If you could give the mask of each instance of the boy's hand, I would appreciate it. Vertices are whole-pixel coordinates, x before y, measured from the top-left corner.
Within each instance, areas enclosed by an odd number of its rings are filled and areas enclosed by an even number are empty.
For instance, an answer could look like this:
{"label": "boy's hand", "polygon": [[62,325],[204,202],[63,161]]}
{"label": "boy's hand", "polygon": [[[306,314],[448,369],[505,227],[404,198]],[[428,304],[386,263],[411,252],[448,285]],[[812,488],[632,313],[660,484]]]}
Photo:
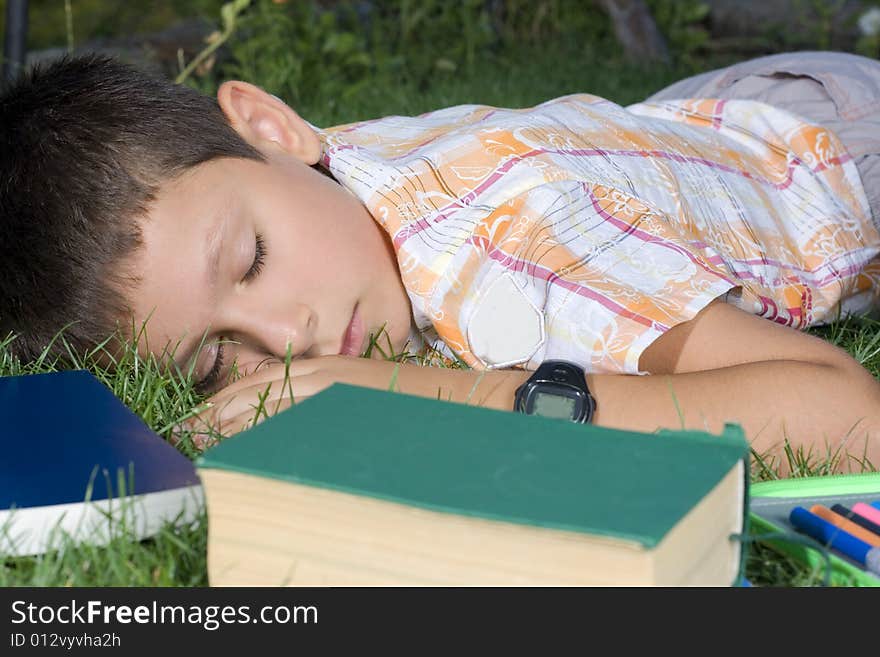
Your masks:
{"label": "boy's hand", "polygon": [[285,377],[284,363],[269,364],[227,386],[209,399],[210,407],[183,425],[185,430],[195,431],[193,442],[200,449],[206,447],[221,435],[228,436],[243,430],[276,413],[323,390],[336,382],[398,392],[503,410],[512,410],[515,389],[528,378],[530,373],[522,370],[485,371],[449,369],[346,356],[326,356],[292,361]]}

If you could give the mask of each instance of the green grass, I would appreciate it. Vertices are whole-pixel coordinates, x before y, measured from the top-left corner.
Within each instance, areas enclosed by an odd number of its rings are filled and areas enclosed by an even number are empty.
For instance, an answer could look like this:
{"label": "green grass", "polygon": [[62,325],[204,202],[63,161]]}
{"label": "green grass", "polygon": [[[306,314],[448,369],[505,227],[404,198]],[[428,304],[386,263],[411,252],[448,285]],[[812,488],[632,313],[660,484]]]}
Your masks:
{"label": "green grass", "polygon": [[8,559],[0,570],[0,587],[21,586],[127,586],[137,587],[168,586],[207,586],[206,560],[207,522],[203,514],[197,521],[177,527],[167,523],[152,539],[140,542],[133,539],[132,535],[122,532],[106,545],[100,546],[74,542],[62,535],[58,549],[39,557]]}
{"label": "green grass", "polygon": [[[460,103],[478,103],[510,107],[529,106],[557,96],[577,92],[594,93],[624,105],[635,102],[681,77],[726,63],[705,61],[663,69],[647,69],[625,63],[608,44],[560,39],[543,45],[503,49],[484,53],[477,68],[456,64],[440,68],[429,78],[395,74],[379,67],[365,72],[354,93],[340,93],[330,71],[324,80],[318,80],[308,93],[297,92],[296,110],[320,127],[391,114],[413,114]],[[0,586],[206,586],[206,523],[204,517],[190,525],[177,528],[168,526],[152,539],[143,542],[120,536],[107,546],[70,545],[38,557],[7,559],[0,566]],[[154,361],[140,360],[131,352],[122,355],[113,373],[95,364],[95,353],[78,356],[77,364],[90,370],[156,431],[168,439],[175,425],[196,413],[202,400],[194,391],[187,373],[167,372]],[[813,332],[845,349],[880,378],[880,323],[851,319]],[[752,546],[745,571],[753,584],[768,586],[811,586],[821,584],[821,574],[811,573],[766,548]],[[188,81],[209,93],[230,70],[290,101],[294,91],[275,87],[282,64],[244,59],[234,63],[239,68],[215,69],[209,77]],[[820,454],[788,454],[794,477],[827,473],[835,461]],[[25,366],[10,359],[8,341],[0,343],[0,376],[53,371],[57,365],[47,359]],[[753,473],[755,480],[777,476],[772,464]],[[195,454],[190,440],[184,439],[178,446],[190,458]]]}
{"label": "green grass", "polygon": [[[37,557],[7,558],[0,567],[0,586],[207,586],[206,561],[207,529],[206,518],[203,514],[193,522],[177,527],[167,524],[153,539],[137,541],[123,528],[107,546],[76,544],[62,535],[59,549]],[[193,390],[191,374],[167,370],[152,359],[139,359],[132,348],[121,355],[113,372],[96,364],[99,349],[77,358],[76,364],[94,373],[125,403],[166,439],[171,438],[174,427],[201,408],[202,398]],[[745,573],[755,586],[817,586],[822,584],[823,572],[814,572],[758,543],[750,546]],[[812,331],[845,349],[876,375],[880,375],[880,323],[869,319],[850,318],[835,324]],[[824,459],[820,456],[789,453],[789,466],[795,477],[826,474],[834,467],[834,459]],[[0,376],[55,371],[57,364],[45,359],[24,367],[9,357],[8,340],[0,342]],[[388,359],[409,360],[423,365],[444,366],[437,358],[390,353],[380,336],[372,339],[366,355],[375,349]],[[188,434],[177,446],[191,459],[196,454]],[[753,481],[776,477],[775,469],[753,472]],[[256,407],[254,415],[261,416],[266,409]],[[460,367],[461,363],[450,363],[446,366]]]}
{"label": "green grass", "polygon": [[[486,61],[484,69],[477,73],[441,73],[426,87],[421,81],[380,79],[373,84],[364,84],[356,98],[345,103],[321,88],[296,104],[279,89],[279,95],[288,102],[306,119],[319,126],[329,126],[390,115],[412,115],[459,104],[481,104],[504,107],[529,107],[553,98],[572,93],[591,93],[624,105],[640,101],[652,93],[700,69],[685,65],[668,68],[649,68],[630,65],[618,59],[607,57],[587,46],[576,48],[572,45],[548,52],[537,48],[526,48],[496,55]],[[214,88],[213,83],[205,83],[203,90],[210,93]]]}

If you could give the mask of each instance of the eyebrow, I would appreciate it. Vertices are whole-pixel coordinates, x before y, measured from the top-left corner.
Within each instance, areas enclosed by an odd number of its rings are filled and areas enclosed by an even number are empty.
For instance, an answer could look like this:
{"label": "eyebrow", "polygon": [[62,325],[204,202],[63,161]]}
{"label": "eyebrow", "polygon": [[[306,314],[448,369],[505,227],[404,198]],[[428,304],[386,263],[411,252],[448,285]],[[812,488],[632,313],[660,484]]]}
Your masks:
{"label": "eyebrow", "polygon": [[[206,276],[208,289],[212,290],[216,287],[219,271],[219,265],[223,244],[228,231],[226,229],[229,222],[229,215],[224,213],[207,234],[203,253],[207,254],[207,263]],[[183,351],[183,356],[179,358],[175,357],[174,362],[181,371],[186,371],[197,350],[203,343],[202,336],[206,336],[206,330],[188,346]]]}

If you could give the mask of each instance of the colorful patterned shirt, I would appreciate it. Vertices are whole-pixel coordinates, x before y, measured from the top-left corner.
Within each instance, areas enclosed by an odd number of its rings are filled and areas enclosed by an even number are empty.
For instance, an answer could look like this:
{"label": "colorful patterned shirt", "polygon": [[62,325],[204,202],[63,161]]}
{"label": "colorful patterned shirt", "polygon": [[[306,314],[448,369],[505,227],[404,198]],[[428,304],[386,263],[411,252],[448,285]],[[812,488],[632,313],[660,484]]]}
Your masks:
{"label": "colorful patterned shirt", "polygon": [[430,346],[475,368],[537,367],[543,359],[558,358],[579,362],[589,372],[639,373],[639,355],[662,333],[693,316],[718,296],[751,313],[800,329],[835,319],[840,312],[865,312],[880,294],[880,241],[855,164],[834,134],[793,114],[753,101],[698,99],[621,106],[593,95],[570,95],[522,110],[464,104],[414,117],[393,116],[320,130],[324,164],[339,182],[359,197],[392,241],[418,329]]}

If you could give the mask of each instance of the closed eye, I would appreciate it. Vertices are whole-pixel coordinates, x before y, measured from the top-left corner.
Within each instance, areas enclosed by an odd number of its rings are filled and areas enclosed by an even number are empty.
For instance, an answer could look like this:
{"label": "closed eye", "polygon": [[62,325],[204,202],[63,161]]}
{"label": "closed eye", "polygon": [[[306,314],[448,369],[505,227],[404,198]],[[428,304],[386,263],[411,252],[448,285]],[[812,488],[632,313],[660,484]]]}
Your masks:
{"label": "closed eye", "polygon": [[[220,378],[220,373],[222,369],[224,360],[224,351],[221,337],[221,342],[218,346],[216,358],[214,363],[210,371],[202,380],[195,384],[194,388],[200,394],[206,394],[213,390]],[[256,278],[261,272],[264,264],[266,252],[264,239],[261,234],[257,233],[255,239],[255,250],[254,259],[249,269],[245,274],[243,278],[243,282],[249,282]]]}
{"label": "closed eye", "polygon": [[249,282],[258,276],[262,270],[265,258],[266,252],[264,240],[261,234],[257,233],[255,240],[256,242],[254,259],[252,265],[243,278],[243,282]]}
{"label": "closed eye", "polygon": [[219,342],[217,349],[217,353],[215,361],[209,373],[200,381],[194,385],[194,389],[197,394],[204,395],[209,394],[217,384],[224,360],[223,342]]}

